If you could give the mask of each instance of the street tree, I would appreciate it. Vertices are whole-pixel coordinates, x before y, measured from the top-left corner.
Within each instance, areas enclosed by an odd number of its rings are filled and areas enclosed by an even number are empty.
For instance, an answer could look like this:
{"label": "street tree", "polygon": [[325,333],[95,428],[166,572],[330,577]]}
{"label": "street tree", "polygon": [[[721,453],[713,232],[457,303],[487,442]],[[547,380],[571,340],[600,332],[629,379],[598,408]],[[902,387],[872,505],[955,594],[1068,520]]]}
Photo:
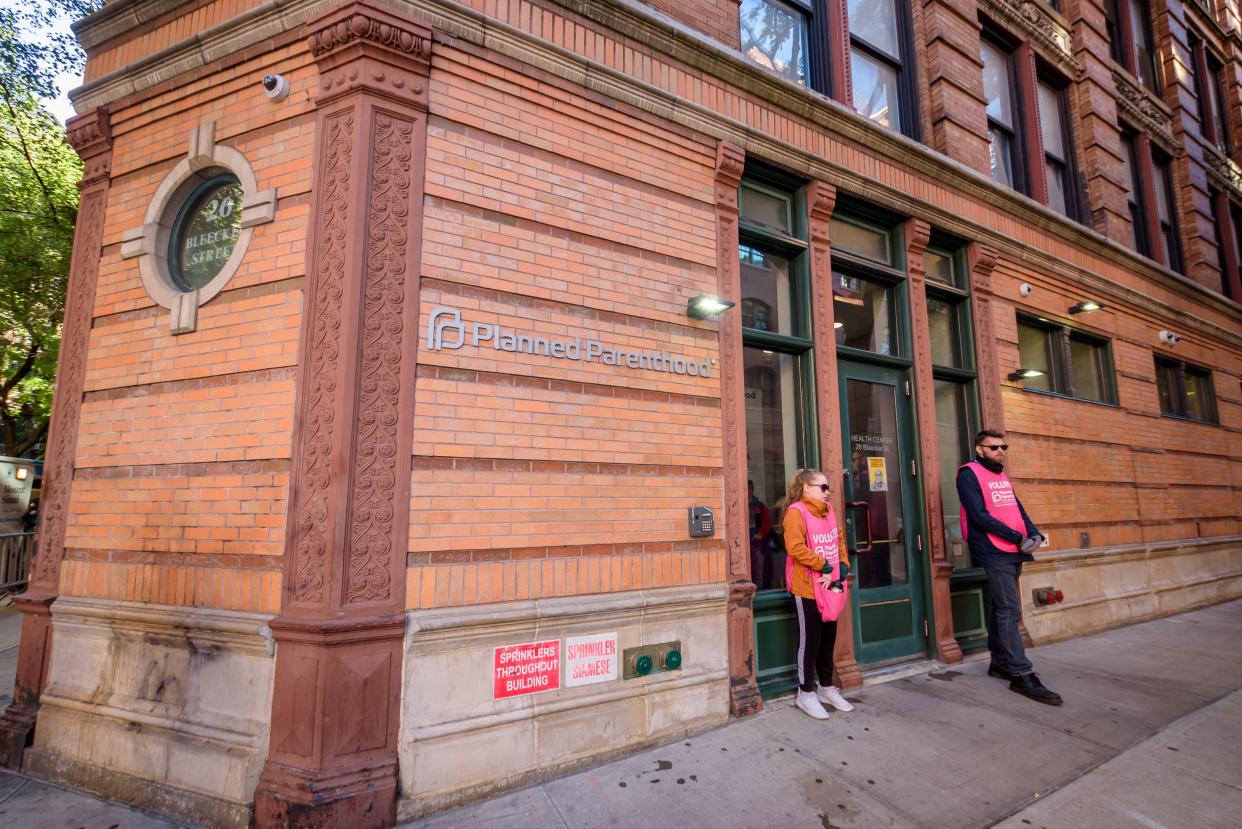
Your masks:
{"label": "street tree", "polygon": [[70,32],[47,28],[52,20],[79,17],[100,5],[92,0],[46,0],[0,8],[0,442],[0,455],[38,454],[48,426],[78,198],[76,183],[81,174],[81,162],[65,141],[63,128],[39,101],[56,97],[56,79],[61,74],[80,70],[82,55]]}

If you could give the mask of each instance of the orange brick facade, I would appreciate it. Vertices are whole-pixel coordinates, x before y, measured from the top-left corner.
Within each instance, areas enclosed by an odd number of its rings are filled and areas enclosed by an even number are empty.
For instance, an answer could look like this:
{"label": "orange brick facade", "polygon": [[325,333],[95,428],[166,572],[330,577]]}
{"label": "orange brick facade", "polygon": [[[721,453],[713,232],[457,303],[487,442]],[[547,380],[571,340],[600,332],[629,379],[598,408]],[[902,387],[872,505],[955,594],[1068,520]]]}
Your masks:
{"label": "orange brick facade", "polygon": [[[1028,510],[1052,542],[1044,573],[1082,573],[1081,606],[1027,613],[1034,638],[1047,640],[1242,594],[1242,317],[1236,231],[1213,243],[1213,191],[1242,216],[1242,173],[1199,138],[1192,88],[1175,83],[1139,109],[1187,150],[1171,164],[1186,276],[1134,253],[1122,169],[1122,124],[1137,104],[1121,105],[1100,2],[1073,0],[1043,14],[1066,33],[1070,122],[1085,211],[1079,224],[990,181],[980,25],[1025,38],[1030,69],[1047,64],[1050,47],[1004,16],[1004,0],[929,1],[911,17],[921,143],[875,126],[837,102],[778,80],[740,55],[736,2],[651,5],[512,0],[266,5],[249,0],[116,0],[79,27],[89,58],[70,135],[87,161],[70,305],[48,460],[49,473],[15,704],[4,716],[5,760],[124,798],[142,800],[124,781],[146,780],[172,794],[173,814],[227,824],[352,826],[350,809],[366,808],[375,827],[580,762],[569,754],[457,781],[422,783],[419,753],[463,719],[505,710],[457,708],[423,724],[416,683],[438,656],[414,634],[465,625],[457,640],[482,642],[489,617],[571,619],[615,611],[638,620],[662,601],[711,604],[703,702],[686,723],[757,710],[753,579],[745,542],[747,465],[739,310],[705,322],[686,316],[689,297],[737,291],[738,180],[758,163],[801,182],[815,339],[813,395],[822,467],[841,466],[829,220],[842,202],[870,204],[895,217],[909,281],[918,468],[939,466],[922,254],[931,239],[956,239],[969,266],[979,422],[1004,425],[1014,448],[1011,470]],[[238,792],[131,768],[101,782],[88,755],[68,757],[56,741],[69,707],[72,667],[54,662],[53,643],[111,604],[131,613],[203,614],[262,667],[239,668],[272,702],[250,723]],[[256,226],[240,267],[187,333],[175,334],[123,247],[202,125],[248,161],[260,190],[274,190],[274,218]],[[1115,405],[1031,392],[1006,377],[1020,367],[1018,315],[1057,323],[1110,344]],[[1179,79],[1189,21],[1222,55],[1233,156],[1242,152],[1242,63],[1234,4],[1210,22],[1197,7],[1152,2],[1160,53]],[[474,326],[691,362],[702,375],[463,344],[434,345],[438,308],[459,312],[464,339]],[[1161,416],[1156,355],[1202,367],[1212,378],[1217,424]],[[949,550],[927,536],[927,657],[960,660],[950,605]],[[938,483],[915,481],[926,533],[941,525]],[[849,621],[837,656],[843,684],[862,681]],[[687,538],[687,508],[709,506],[718,518],[711,537]],[[369,700],[387,715],[345,727],[336,708]],[[258,79],[275,72],[290,81],[288,97],[270,101]],[[658,730],[622,736],[603,751],[675,734]],[[443,687],[487,671],[479,656]],[[1089,297],[1105,309],[1075,316],[1065,309]],[[1145,576],[1106,568],[1147,561]],[[1162,329],[1181,335],[1175,349],[1160,344]]]}

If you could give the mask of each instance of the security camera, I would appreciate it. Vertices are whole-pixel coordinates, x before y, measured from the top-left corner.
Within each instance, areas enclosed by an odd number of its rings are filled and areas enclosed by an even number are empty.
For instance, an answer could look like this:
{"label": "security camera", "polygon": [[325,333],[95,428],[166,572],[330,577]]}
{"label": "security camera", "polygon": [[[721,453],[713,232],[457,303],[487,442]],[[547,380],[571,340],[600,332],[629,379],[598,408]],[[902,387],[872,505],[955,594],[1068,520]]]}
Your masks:
{"label": "security camera", "polygon": [[265,74],[262,79],[262,84],[268,98],[273,101],[280,101],[287,97],[290,89],[289,83],[284,76],[277,74]]}
{"label": "security camera", "polygon": [[1170,346],[1174,346],[1181,340],[1181,336],[1171,331],[1165,330],[1159,331],[1159,338],[1162,343]]}

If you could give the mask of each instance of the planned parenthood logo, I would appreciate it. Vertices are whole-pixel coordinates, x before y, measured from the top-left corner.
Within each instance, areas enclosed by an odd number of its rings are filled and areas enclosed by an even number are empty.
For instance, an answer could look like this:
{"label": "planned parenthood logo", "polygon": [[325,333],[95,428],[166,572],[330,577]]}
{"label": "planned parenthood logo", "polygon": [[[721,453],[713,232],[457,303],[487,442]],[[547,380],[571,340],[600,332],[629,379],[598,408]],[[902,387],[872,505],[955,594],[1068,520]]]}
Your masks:
{"label": "planned parenthood logo", "polygon": [[661,351],[628,351],[609,347],[599,340],[576,337],[572,339],[557,339],[523,334],[496,324],[463,321],[460,309],[440,307],[431,311],[426,330],[427,346],[431,351],[456,350],[468,345],[522,355],[545,356],[560,359],[695,377],[711,378],[711,368],[715,361],[699,361]]}

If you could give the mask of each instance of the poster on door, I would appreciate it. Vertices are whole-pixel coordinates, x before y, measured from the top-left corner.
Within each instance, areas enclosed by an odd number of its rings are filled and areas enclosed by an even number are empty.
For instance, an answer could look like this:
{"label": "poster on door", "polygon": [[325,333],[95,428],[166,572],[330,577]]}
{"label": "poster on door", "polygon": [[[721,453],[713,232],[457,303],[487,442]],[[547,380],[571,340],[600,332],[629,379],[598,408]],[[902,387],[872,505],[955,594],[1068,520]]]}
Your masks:
{"label": "poster on door", "polygon": [[870,491],[875,492],[884,492],[888,490],[888,482],[886,468],[886,462],[884,457],[868,457],[867,460],[869,484]]}

